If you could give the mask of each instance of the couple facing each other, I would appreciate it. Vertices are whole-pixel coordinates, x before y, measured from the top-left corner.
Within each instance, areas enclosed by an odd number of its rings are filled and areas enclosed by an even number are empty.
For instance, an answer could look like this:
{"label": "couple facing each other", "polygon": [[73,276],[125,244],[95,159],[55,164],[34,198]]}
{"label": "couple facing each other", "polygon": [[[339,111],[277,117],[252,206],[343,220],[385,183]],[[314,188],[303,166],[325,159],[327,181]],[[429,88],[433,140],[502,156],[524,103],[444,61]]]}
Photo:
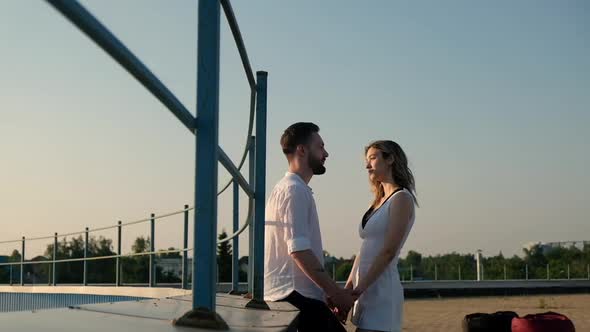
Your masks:
{"label": "couple facing each other", "polygon": [[[414,223],[416,199],[414,179],[404,152],[398,144],[392,141],[375,141],[365,148],[366,168],[375,199],[359,221],[359,233],[362,243],[353,265],[352,270],[344,288],[339,287],[324,270],[323,251],[319,221],[312,190],[308,185],[313,175],[320,175],[326,172],[324,164],[328,155],[316,124],[300,122],[292,125],[284,131],[280,143],[289,165],[288,172],[275,186],[269,196],[266,207],[264,292],[266,301],[287,301],[300,310],[297,326],[299,331],[346,331],[341,323],[345,321],[352,308],[351,322],[357,326],[357,331],[401,331],[403,303],[403,291],[397,269],[398,255]],[[342,190],[357,190],[352,187]]]}

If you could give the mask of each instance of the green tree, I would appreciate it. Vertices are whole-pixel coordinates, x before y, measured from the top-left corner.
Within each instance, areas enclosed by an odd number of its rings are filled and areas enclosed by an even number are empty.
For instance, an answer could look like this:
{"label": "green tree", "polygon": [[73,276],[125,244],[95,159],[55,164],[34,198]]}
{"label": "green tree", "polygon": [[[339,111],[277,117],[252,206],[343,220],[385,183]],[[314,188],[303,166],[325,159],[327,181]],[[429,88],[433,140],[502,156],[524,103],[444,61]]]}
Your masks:
{"label": "green tree", "polygon": [[[228,240],[217,245],[217,254],[218,274],[219,272],[218,278],[220,282],[230,282],[232,277],[232,247]],[[227,238],[227,234],[224,229],[218,237],[219,241]]]}
{"label": "green tree", "polygon": [[[104,259],[88,261],[88,283],[114,283],[116,279],[115,273],[116,271],[116,261],[115,257],[110,259]],[[117,254],[113,251],[112,240],[101,236],[97,239],[93,236],[89,240],[89,257],[96,257],[111,256]]]}
{"label": "green tree", "polygon": [[335,273],[336,273],[335,280],[338,281],[347,281],[347,280],[352,269],[354,259],[354,255],[351,261],[345,261],[338,265],[337,266]]}
{"label": "green tree", "polygon": [[525,263],[528,267],[528,275],[529,279],[540,279],[546,277],[546,266],[548,261],[544,254],[543,249],[540,243],[539,243],[532,246],[528,249],[523,247],[523,251],[525,255],[524,259]]}
{"label": "green tree", "polygon": [[[147,283],[149,280],[149,255],[136,255],[138,256],[124,257],[122,259],[122,283]],[[136,238],[132,246],[132,253],[144,253],[149,252],[151,243],[149,237],[145,238],[142,236]]]}

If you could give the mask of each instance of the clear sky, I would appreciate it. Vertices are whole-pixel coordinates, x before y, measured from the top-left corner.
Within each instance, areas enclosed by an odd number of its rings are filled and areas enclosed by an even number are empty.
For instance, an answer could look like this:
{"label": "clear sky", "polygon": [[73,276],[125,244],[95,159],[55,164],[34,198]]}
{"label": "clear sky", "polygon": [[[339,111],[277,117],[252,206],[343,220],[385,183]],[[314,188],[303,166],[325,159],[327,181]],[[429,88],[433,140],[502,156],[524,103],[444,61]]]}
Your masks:
{"label": "clear sky", "polygon": [[[415,225],[403,253],[411,249],[428,254],[452,252],[472,253],[480,247],[486,255],[521,253],[521,246],[530,241],[590,240],[590,153],[590,3],[586,1],[252,1],[232,1],[254,69],[269,71],[267,184],[269,191],[287,167],[277,142],[283,130],[294,121],[317,122],[330,154],[327,174],[311,179],[319,211],[325,249],[334,255],[349,257],[359,248],[358,225],[371,197],[363,161],[363,147],[374,139],[394,139],[405,149],[415,174],[420,204]],[[194,138],[175,117],[114,61],[44,1],[0,1],[0,240],[64,233],[103,226],[176,210],[192,203],[194,190]],[[82,1],[163,81],[194,114],[196,101],[197,1]],[[220,144],[235,161],[240,157],[247,133],[249,89],[227,23],[222,18],[220,116]],[[164,219],[157,227],[156,249],[180,245],[182,217]],[[219,229],[231,227],[231,194],[219,198]],[[149,234],[147,224],[124,229],[125,252],[135,236]],[[34,244],[27,258],[40,253],[48,242]],[[0,245],[0,254],[8,253],[17,246]],[[114,231],[97,234],[115,238]],[[229,178],[220,171],[220,184]]]}

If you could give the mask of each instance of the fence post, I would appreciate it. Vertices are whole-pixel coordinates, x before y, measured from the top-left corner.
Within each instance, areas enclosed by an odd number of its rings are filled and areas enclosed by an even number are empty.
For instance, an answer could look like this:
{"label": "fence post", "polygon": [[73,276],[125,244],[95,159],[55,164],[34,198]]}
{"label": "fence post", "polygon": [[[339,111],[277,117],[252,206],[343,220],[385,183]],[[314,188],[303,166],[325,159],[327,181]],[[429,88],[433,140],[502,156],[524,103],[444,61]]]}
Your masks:
{"label": "fence post", "polygon": [[528,264],[525,264],[525,280],[528,280],[529,279],[528,272]]}
{"label": "fence post", "polygon": [[54,235],[53,257],[52,270],[52,282],[53,286],[56,286],[57,284],[56,263],[57,257],[58,233],[56,232]]}
{"label": "fence post", "polygon": [[459,281],[463,280],[462,279],[461,269],[461,265],[459,263],[458,267],[458,271]]}
{"label": "fence post", "polygon": [[567,277],[569,281],[570,279],[570,264],[568,264],[567,267]]}
{"label": "fence post", "polygon": [[413,266],[411,263],[410,268],[410,281],[413,281]]}
{"label": "fence post", "polygon": [[13,279],[12,281],[13,273],[13,266],[12,264],[8,266],[11,268],[9,268],[10,274],[9,283],[11,287],[13,284]]}
{"label": "fence post", "polygon": [[23,235],[22,240],[21,254],[20,275],[20,282],[21,286],[24,286],[24,267],[25,249],[25,238]]}
{"label": "fence post", "polygon": [[[249,221],[250,223],[248,228],[249,236],[248,266],[248,293],[253,294],[253,260],[252,256],[254,252],[254,218],[252,217]],[[255,136],[251,136],[250,140],[249,157],[249,183],[252,189],[255,185],[255,144],[256,140]],[[252,196],[251,200],[255,199]],[[252,215],[253,217],[253,211],[251,211]]]}
{"label": "fence post", "polygon": [[546,279],[549,280],[550,280],[550,273],[549,264],[547,264],[546,267]]}
{"label": "fence post", "polygon": [[[239,236],[235,236],[232,240],[232,289],[229,294],[235,294],[239,292],[238,285],[239,287]],[[233,183],[233,233],[237,232],[239,228],[239,186],[238,182],[234,178]]]}
{"label": "fence post", "polygon": [[267,72],[261,71],[257,71],[256,82],[256,142],[255,155],[256,161],[255,173],[256,177],[254,194],[255,198],[254,226],[253,281],[253,289],[252,300],[245,306],[265,309],[269,309],[268,305],[264,302],[264,249],[265,227],[265,202],[266,170],[266,140],[267,118]]}
{"label": "fence post", "polygon": [[154,287],[155,285],[155,278],[154,261],[155,257],[153,253],[155,250],[155,218],[154,220],[155,214],[153,213],[151,214],[150,225],[150,249],[149,249],[151,253],[149,256],[149,287]]}
{"label": "fence post", "polygon": [[507,280],[507,271],[505,263],[503,267],[504,273],[504,280]]}
{"label": "fence post", "polygon": [[192,295],[193,303],[193,309],[201,308],[214,312],[216,308],[216,268],[217,210],[218,164],[219,98],[220,28],[220,1],[210,1],[199,1],[198,10],[197,62],[198,66],[197,77],[197,115],[195,124],[198,129],[195,133],[196,147],[194,216]]}
{"label": "fence post", "polygon": [[476,253],[476,267],[477,281],[481,281],[483,279],[482,275],[483,275],[482,271],[483,267],[482,259],[483,260],[482,254],[482,250],[480,249],[478,249]]}
{"label": "fence post", "polygon": [[434,270],[435,274],[435,281],[438,281],[438,277],[437,264],[435,264],[435,272]]}
{"label": "fence post", "polygon": [[120,286],[122,282],[121,273],[121,256],[120,258],[121,253],[122,231],[122,222],[118,220],[117,231],[117,248],[116,269],[116,273],[115,277],[116,281],[116,286],[118,287]]}
{"label": "fence post", "polygon": [[85,229],[85,235],[84,252],[83,271],[83,286],[87,286],[87,265],[88,249],[88,245],[89,229],[87,226]]}
{"label": "fence post", "polygon": [[336,272],[335,263],[333,263],[332,266],[332,272],[333,280],[335,281],[339,281],[336,278]]}
{"label": "fence post", "polygon": [[590,264],[587,265],[587,270],[588,280],[590,280]]}
{"label": "fence post", "polygon": [[183,241],[183,249],[184,249],[182,257],[182,289],[188,289],[188,250],[187,252],[188,246],[188,230],[189,210],[188,212],[189,205],[184,205],[184,218]]}

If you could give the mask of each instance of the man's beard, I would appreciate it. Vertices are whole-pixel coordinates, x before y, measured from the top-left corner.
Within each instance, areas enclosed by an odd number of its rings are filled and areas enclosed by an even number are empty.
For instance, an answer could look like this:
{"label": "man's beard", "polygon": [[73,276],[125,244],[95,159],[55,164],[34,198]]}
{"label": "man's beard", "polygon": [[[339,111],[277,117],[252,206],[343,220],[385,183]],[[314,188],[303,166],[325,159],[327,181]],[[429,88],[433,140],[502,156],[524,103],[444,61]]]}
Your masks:
{"label": "man's beard", "polygon": [[314,175],[321,175],[325,173],[326,169],[322,163],[323,162],[319,159],[314,158],[312,155],[309,155],[308,162],[309,165],[312,170]]}

